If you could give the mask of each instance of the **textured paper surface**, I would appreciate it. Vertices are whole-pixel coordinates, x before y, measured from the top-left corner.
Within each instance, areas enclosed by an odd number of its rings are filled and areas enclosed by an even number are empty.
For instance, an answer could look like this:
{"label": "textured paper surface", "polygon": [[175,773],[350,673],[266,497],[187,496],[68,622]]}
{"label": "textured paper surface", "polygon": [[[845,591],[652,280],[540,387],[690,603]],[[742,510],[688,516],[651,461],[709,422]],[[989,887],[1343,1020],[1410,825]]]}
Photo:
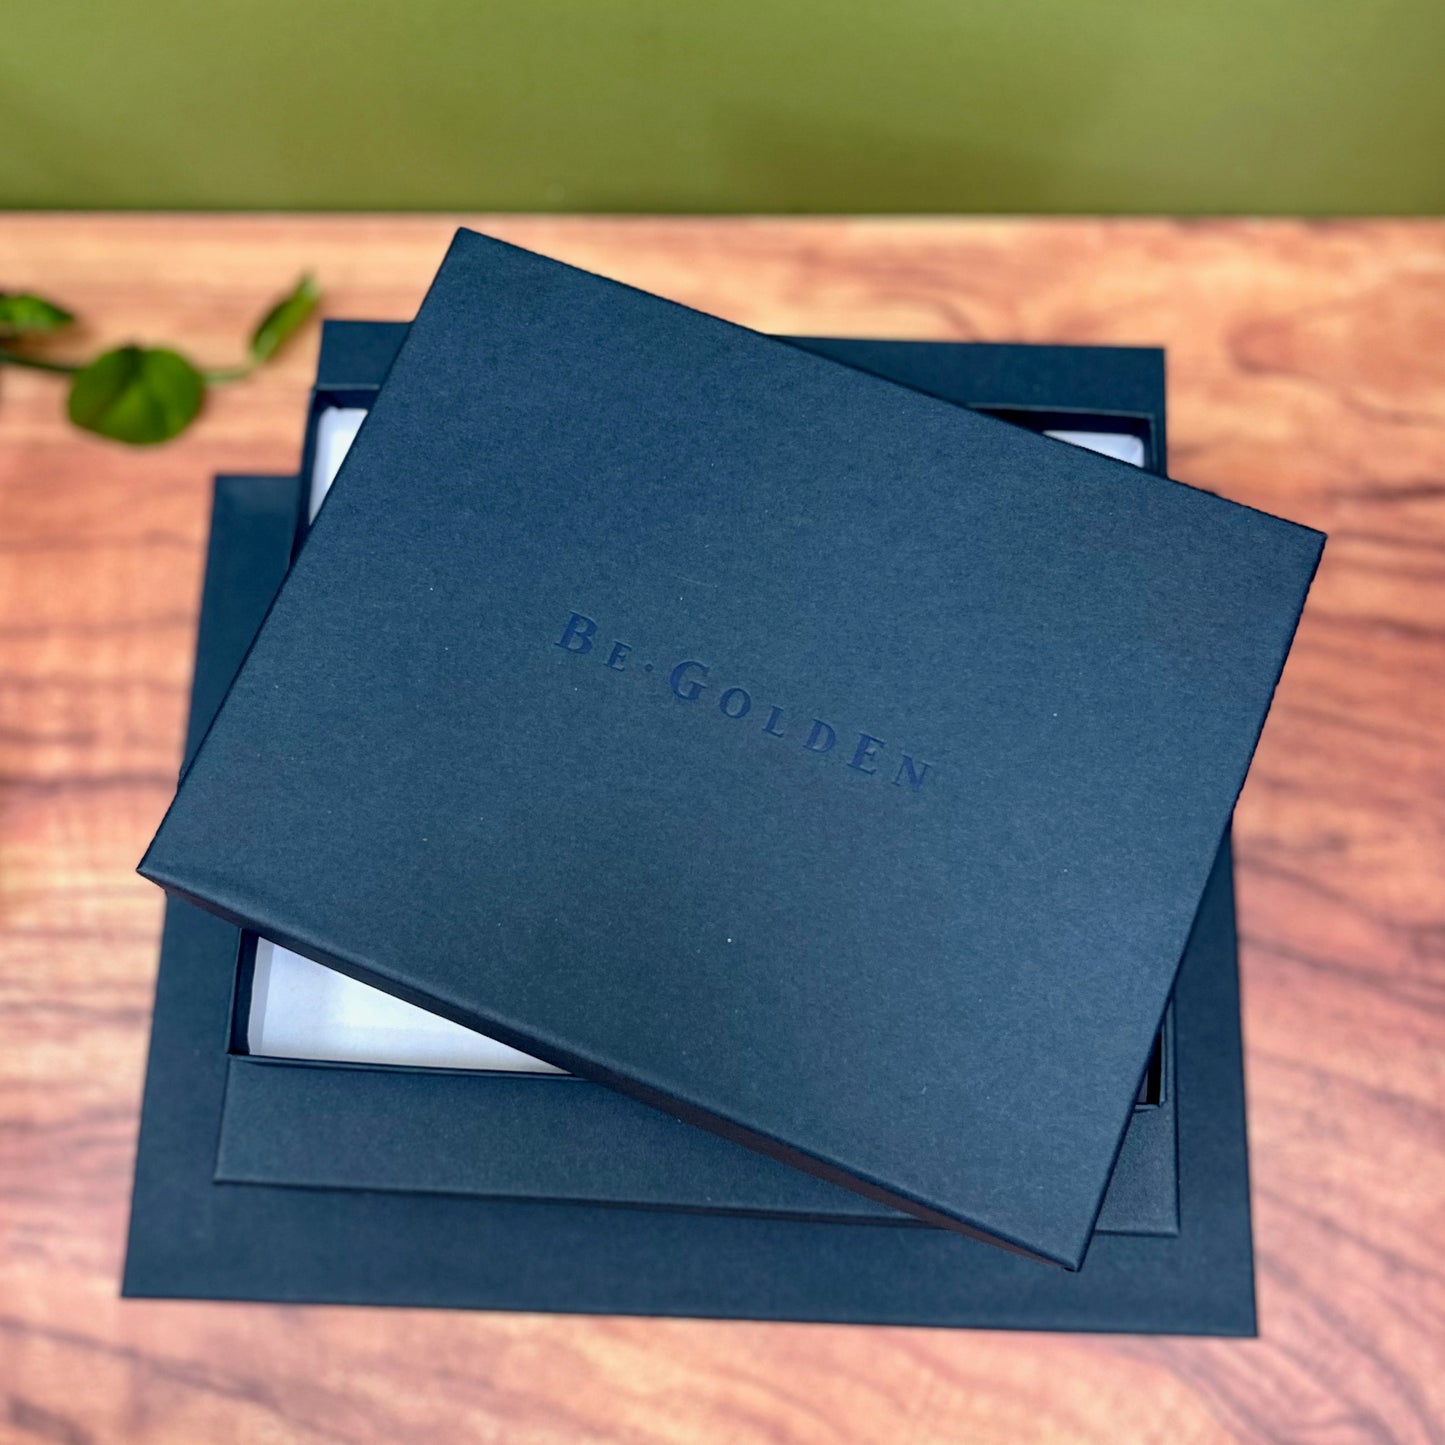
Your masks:
{"label": "textured paper surface", "polygon": [[[263,938],[255,951],[247,1045],[253,1055],[306,1060],[553,1073],[558,1069],[497,1041],[350,978]],[[309,484],[308,516],[314,520],[367,413],[365,408],[328,407],[317,417],[315,458]]]}
{"label": "textured paper surface", "polygon": [[[563,1072],[522,1052],[346,976],[267,940],[260,940],[256,954],[247,1045],[251,1054],[298,1059],[438,1067]],[[367,413],[365,409],[328,407],[318,416],[314,467],[310,483],[310,516],[314,519]],[[1129,434],[1059,429],[1045,434],[1142,467],[1144,461],[1143,440]]]}

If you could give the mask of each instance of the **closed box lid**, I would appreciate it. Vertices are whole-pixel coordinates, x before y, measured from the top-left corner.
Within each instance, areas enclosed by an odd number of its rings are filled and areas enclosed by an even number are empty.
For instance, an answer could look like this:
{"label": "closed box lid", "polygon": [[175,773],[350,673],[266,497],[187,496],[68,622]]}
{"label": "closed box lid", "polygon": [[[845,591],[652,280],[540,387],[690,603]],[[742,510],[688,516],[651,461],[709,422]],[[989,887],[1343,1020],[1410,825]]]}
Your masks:
{"label": "closed box lid", "polygon": [[1318,533],[966,411],[670,303],[465,231],[459,233],[317,522],[141,867],[162,886],[338,969],[896,1207],[1072,1268],[1079,1264],[1202,891],[1259,732],[1324,541]]}

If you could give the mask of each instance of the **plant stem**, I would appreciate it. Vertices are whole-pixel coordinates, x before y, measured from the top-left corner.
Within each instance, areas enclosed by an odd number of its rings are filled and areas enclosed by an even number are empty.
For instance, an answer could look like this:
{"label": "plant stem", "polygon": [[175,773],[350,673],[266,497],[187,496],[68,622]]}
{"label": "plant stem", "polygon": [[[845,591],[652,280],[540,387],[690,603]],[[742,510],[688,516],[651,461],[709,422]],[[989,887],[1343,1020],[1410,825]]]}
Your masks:
{"label": "plant stem", "polygon": [[240,365],[233,367],[207,371],[202,373],[205,381],[209,384],[220,384],[247,379],[255,369],[253,365]]}
{"label": "plant stem", "polygon": [[7,364],[56,374],[73,375],[82,369],[79,364],[49,361],[39,358],[20,355],[0,347],[0,365]]}
{"label": "plant stem", "polygon": [[[53,361],[15,353],[0,345],[0,365],[9,365],[63,375],[74,375],[83,369],[82,364]],[[254,364],[245,364],[201,373],[208,384],[221,384],[243,380],[252,375],[255,369]]]}

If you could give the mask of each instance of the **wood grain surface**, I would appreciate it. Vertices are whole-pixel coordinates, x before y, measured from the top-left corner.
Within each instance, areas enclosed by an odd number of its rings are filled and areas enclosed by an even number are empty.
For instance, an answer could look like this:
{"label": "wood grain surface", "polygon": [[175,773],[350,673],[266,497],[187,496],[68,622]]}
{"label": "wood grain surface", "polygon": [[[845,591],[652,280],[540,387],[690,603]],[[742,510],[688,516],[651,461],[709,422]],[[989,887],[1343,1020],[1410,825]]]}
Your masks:
{"label": "wood grain surface", "polygon": [[[1445,387],[1445,223],[508,219],[474,219],[481,228],[762,329],[871,336],[1168,345],[1174,474],[1330,532],[1324,564],[1239,811],[1237,839],[1262,1339],[1224,1342],[142,1302],[116,1298],[162,902],[132,870],[170,795],[182,736],[212,473],[295,468],[315,330],[254,382],[219,393],[194,431],[166,448],[128,451],[69,431],[53,377],[0,373],[0,1440],[56,1442],[741,1441],[1422,1441],[1445,1438]],[[304,266],[317,271],[330,316],[404,318],[411,315],[455,222],[435,217],[113,217],[0,215],[0,288],[43,288],[87,318],[75,347],[133,338],[181,342],[210,365],[232,360],[257,309]]]}

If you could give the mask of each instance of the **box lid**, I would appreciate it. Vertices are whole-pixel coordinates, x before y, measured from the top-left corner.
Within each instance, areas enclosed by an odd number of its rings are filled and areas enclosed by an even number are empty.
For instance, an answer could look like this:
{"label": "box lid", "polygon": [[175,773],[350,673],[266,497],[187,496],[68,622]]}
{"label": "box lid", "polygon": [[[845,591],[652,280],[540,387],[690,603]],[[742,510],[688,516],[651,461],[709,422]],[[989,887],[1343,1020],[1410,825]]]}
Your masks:
{"label": "box lid", "polygon": [[163,886],[331,966],[918,1216],[1075,1268],[1082,1255],[1206,878],[1244,775],[1323,543],[1320,534],[969,412],[664,301],[464,231],[460,232],[287,582],[141,867]]}

